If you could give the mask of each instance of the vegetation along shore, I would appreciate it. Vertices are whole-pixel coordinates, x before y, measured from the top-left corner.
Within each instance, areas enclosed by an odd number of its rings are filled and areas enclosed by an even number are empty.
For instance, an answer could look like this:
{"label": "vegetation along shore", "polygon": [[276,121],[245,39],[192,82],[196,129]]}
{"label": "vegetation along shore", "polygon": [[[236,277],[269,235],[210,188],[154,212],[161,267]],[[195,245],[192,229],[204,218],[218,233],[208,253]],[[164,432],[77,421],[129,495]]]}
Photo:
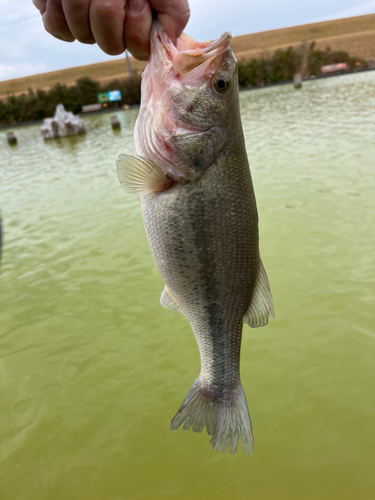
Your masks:
{"label": "vegetation along shore", "polygon": [[[67,111],[71,111],[75,114],[80,113],[84,105],[95,103],[97,99],[97,94],[115,89],[121,91],[122,99],[118,104],[134,105],[140,103],[140,74],[136,73],[132,78],[116,79],[106,83],[101,83],[86,77],[78,79],[75,85],[68,86],[64,84],[57,83],[54,87],[48,90],[35,90],[30,89],[25,93],[18,95],[12,95],[0,101],[0,126],[13,125],[20,123],[40,120],[53,115],[57,104],[62,103]],[[328,46],[325,50],[317,49],[314,41],[310,45],[302,44],[296,48],[278,49],[270,56],[264,55],[260,58],[240,61],[238,65],[240,88],[248,88],[291,80],[297,72],[305,77],[321,75],[321,66],[338,63],[346,63],[348,70],[365,69],[368,65],[367,61],[350,55],[345,51],[332,51]]]}

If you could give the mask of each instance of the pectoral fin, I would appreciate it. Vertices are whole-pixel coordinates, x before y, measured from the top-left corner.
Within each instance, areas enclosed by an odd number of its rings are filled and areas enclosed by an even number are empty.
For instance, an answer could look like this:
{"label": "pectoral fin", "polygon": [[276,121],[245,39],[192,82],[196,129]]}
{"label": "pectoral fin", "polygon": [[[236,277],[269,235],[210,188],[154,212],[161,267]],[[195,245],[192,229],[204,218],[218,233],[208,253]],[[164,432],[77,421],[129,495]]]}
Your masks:
{"label": "pectoral fin", "polygon": [[184,315],[184,313],[180,305],[177,301],[173,296],[167,286],[166,285],[161,295],[160,302],[163,307],[167,308],[180,313]]}
{"label": "pectoral fin", "polygon": [[167,188],[171,183],[171,181],[160,167],[150,160],[144,158],[127,155],[120,155],[117,165],[118,177],[121,184],[125,192],[131,194],[136,194],[136,195],[161,191]]}
{"label": "pectoral fin", "polygon": [[258,327],[265,326],[268,322],[269,315],[272,315],[273,319],[275,317],[274,313],[272,296],[268,279],[261,260],[260,261],[260,265],[257,277],[251,302],[249,308],[244,316],[243,321],[251,327]]}

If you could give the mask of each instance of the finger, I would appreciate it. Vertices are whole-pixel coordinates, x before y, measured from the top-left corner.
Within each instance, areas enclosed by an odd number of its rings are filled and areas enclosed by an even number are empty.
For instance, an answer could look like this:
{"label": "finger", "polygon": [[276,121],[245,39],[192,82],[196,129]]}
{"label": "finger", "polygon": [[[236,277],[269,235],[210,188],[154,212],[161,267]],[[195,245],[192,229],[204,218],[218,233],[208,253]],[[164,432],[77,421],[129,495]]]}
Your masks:
{"label": "finger", "polygon": [[66,41],[71,42],[75,39],[72,35],[67,24],[60,0],[47,0],[46,9],[45,13],[43,15],[43,21],[45,30],[57,38]]}
{"label": "finger", "polygon": [[41,15],[43,15],[46,10],[46,0],[33,0],[33,3],[35,7],[39,10]]}
{"label": "finger", "polygon": [[118,55],[124,52],[125,48],[124,35],[123,37],[125,14],[125,0],[91,0],[90,7],[90,24],[92,33],[96,42],[103,51],[110,55]]}
{"label": "finger", "polygon": [[157,18],[162,24],[167,34],[168,34],[172,41],[176,41],[186,26],[190,16],[190,12],[189,5],[187,0],[150,0],[150,3],[153,10],[157,12]]}
{"label": "finger", "polygon": [[95,42],[90,26],[90,18],[89,14],[90,8],[90,0],[62,0],[62,5],[68,26],[73,36],[80,42],[88,44],[94,44]]}
{"label": "finger", "polygon": [[152,13],[150,5],[147,0],[127,0],[126,9],[126,14],[124,28],[125,43],[128,50],[136,59],[143,60],[148,60],[150,52],[150,36],[152,20]]}

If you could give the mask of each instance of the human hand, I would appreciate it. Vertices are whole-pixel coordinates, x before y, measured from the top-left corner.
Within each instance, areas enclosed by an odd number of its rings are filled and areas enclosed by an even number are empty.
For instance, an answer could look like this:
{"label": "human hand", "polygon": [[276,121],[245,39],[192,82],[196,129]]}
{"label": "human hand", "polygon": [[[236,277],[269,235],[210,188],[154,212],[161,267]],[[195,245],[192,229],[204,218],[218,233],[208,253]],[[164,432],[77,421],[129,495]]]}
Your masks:
{"label": "human hand", "polygon": [[126,48],[136,59],[147,60],[150,53],[150,34],[153,15],[153,10],[170,38],[174,40],[180,36],[188,21],[190,14],[188,0],[33,0],[34,5],[38,8],[42,16],[45,29],[56,38],[70,42],[77,40],[83,43],[90,44],[97,43],[100,48],[109,55],[117,55],[123,53]]}

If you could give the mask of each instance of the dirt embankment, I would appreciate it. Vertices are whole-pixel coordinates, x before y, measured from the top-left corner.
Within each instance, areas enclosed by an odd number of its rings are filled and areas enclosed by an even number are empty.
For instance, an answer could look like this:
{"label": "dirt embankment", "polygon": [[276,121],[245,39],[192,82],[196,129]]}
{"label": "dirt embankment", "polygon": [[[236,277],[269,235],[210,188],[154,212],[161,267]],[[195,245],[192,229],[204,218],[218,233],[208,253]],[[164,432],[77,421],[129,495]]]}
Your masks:
{"label": "dirt embankment", "polygon": [[[375,59],[375,14],[368,15],[297,26],[239,36],[233,38],[232,46],[237,59],[259,58],[264,54],[271,54],[277,49],[316,41],[316,47],[324,50],[328,45],[333,50],[344,50],[353,56],[357,56],[363,59]],[[51,88],[57,83],[72,85],[79,78],[85,76],[102,82],[118,78],[124,78],[128,76],[125,58],[100,63],[77,67],[0,82],[0,99],[7,95],[24,93],[30,88],[34,90]],[[144,69],[146,63],[131,59],[132,69],[139,72]]]}

